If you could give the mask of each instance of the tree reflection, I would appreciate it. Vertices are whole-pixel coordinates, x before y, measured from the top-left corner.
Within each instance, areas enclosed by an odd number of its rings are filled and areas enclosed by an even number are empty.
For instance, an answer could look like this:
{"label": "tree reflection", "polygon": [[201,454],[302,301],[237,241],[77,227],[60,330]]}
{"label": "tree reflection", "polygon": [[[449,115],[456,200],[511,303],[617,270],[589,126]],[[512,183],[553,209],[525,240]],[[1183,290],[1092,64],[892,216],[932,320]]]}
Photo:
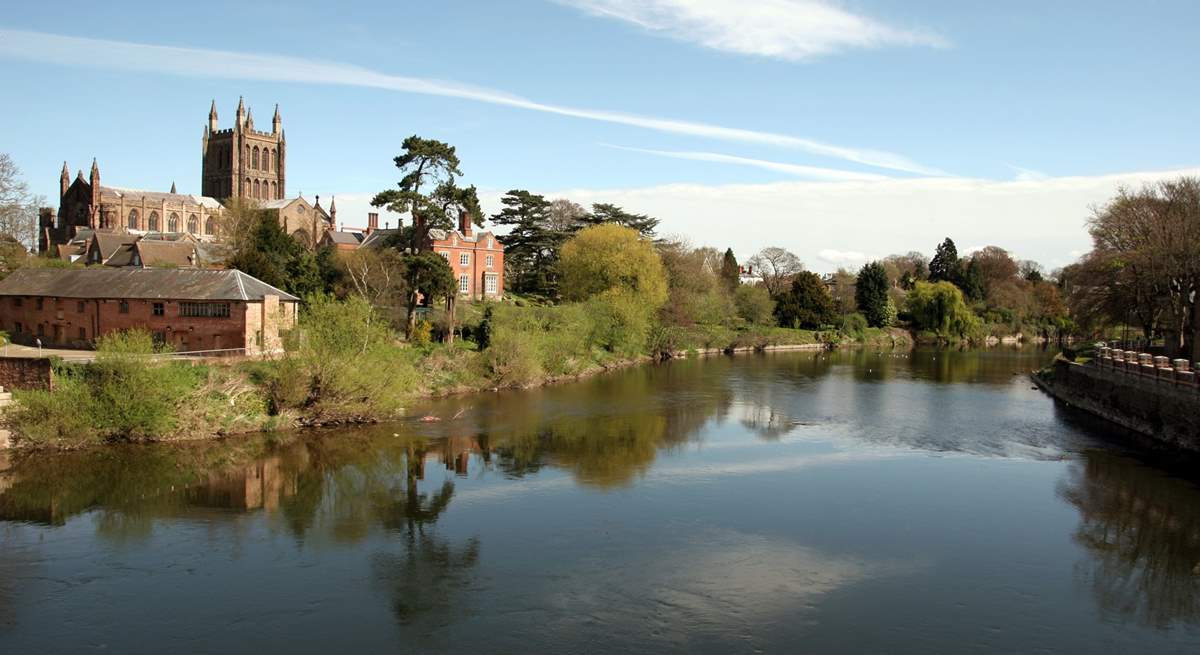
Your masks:
{"label": "tree reflection", "polygon": [[1141,465],[1125,457],[1092,450],[1070,469],[1069,479],[1060,485],[1059,494],[1079,510],[1081,520],[1074,539],[1087,550],[1092,560],[1080,565],[1079,575],[1090,587],[1100,608],[1147,625],[1165,628],[1176,622],[1200,623],[1200,510],[1196,486]]}

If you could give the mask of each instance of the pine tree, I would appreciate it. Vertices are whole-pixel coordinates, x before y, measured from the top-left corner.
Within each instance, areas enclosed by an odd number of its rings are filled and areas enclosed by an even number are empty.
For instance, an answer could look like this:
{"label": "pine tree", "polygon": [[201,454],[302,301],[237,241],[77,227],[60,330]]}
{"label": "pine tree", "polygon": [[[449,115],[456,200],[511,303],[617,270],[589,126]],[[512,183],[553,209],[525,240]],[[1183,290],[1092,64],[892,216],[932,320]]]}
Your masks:
{"label": "pine tree", "polygon": [[720,276],[730,293],[734,292],[737,288],[740,282],[740,268],[736,258],[731,248],[726,250],[722,260]]}
{"label": "pine tree", "polygon": [[880,262],[872,262],[867,264],[861,269],[856,281],[856,302],[860,311],[871,327],[887,327],[889,323],[889,313],[888,306],[890,299],[888,294],[889,284],[886,271]]}
{"label": "pine tree", "polygon": [[928,280],[933,281],[948,281],[956,284],[960,283],[961,271],[959,257],[954,242],[948,236],[936,249],[935,255],[929,264],[929,273]]}

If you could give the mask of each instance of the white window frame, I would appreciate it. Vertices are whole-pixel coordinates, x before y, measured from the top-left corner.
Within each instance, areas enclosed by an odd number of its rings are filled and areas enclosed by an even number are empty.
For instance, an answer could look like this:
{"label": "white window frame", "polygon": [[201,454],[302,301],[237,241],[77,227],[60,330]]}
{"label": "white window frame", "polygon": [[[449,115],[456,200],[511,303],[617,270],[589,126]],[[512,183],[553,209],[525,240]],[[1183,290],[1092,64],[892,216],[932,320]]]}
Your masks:
{"label": "white window frame", "polygon": [[497,293],[498,287],[498,275],[494,274],[487,274],[485,277],[485,293],[492,294]]}
{"label": "white window frame", "polygon": [[494,256],[490,254],[485,256],[485,265],[487,269],[493,268],[494,264]]}
{"label": "white window frame", "polygon": [[466,266],[470,265],[470,254],[465,252],[459,254],[459,266]]}
{"label": "white window frame", "polygon": [[439,255],[448,262],[449,260],[449,254],[451,254],[447,251],[439,251]]}
{"label": "white window frame", "polygon": [[470,276],[465,273],[460,275],[459,280],[459,292],[464,294],[469,293],[470,289]]}

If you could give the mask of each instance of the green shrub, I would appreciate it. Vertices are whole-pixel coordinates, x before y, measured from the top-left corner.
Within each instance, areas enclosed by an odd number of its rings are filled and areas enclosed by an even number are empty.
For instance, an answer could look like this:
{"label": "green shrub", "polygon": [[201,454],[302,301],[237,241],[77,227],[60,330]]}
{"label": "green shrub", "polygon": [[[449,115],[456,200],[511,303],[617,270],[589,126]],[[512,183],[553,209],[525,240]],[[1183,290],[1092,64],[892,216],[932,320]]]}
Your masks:
{"label": "green shrub", "polygon": [[867,319],[860,313],[852,313],[843,317],[841,328],[842,334],[857,339],[861,339],[867,329],[868,325]]}

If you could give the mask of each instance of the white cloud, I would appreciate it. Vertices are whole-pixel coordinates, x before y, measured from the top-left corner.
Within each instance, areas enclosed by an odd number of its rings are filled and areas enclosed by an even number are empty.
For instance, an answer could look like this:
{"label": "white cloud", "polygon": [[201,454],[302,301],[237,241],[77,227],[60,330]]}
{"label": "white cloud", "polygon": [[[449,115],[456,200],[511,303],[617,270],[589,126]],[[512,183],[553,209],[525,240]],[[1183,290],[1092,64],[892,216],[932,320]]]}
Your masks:
{"label": "white cloud", "polygon": [[714,50],[794,61],[801,61],[849,49],[874,48],[889,46],[920,46],[947,47],[948,41],[927,31],[897,28],[849,11],[828,0],[555,0],[561,4],[574,7],[593,15],[620,20],[681,41],[698,44]]}
{"label": "white cloud", "polygon": [[778,162],[710,152],[676,151],[668,151],[604,144],[608,147],[634,152],[676,159],[722,163],[753,167],[779,172],[806,178],[824,180],[854,180],[861,181],[890,179],[883,175]]}
{"label": "white cloud", "polygon": [[836,267],[846,267],[855,268],[871,260],[879,258],[856,251],[841,251],[829,248],[820,250],[817,254],[819,259]]}
{"label": "white cloud", "polygon": [[0,57],[69,66],[86,66],[112,70],[132,70],[178,75],[364,87],[435,96],[449,97],[661,132],[736,142],[771,145],[881,168],[928,175],[945,174],[895,153],[833,145],[795,136],[688,121],[542,103],[498,90],[433,79],[392,75],[353,65],[287,56],[165,46],[75,37],[46,33],[0,29]]}

